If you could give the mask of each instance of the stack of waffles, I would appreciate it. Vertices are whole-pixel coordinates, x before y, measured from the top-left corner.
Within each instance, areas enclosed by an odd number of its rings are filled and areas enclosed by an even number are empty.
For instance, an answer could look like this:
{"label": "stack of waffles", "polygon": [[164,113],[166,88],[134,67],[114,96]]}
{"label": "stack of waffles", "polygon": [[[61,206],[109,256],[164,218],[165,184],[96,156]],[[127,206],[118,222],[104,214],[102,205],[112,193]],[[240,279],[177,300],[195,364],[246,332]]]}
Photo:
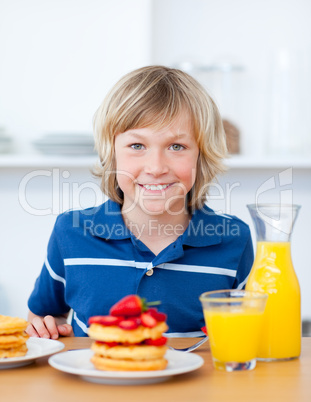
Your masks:
{"label": "stack of waffles", "polygon": [[7,358],[25,356],[28,350],[27,347],[26,342],[29,337],[25,332],[28,325],[28,322],[22,318],[0,315],[0,358]]}

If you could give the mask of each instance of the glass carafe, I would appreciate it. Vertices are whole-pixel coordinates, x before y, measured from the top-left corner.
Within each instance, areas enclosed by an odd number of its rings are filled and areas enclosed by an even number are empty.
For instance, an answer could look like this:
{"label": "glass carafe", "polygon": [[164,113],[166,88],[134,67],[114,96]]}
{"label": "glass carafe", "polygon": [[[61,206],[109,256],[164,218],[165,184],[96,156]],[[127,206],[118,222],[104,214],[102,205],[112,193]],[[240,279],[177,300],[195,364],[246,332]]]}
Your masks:
{"label": "glass carafe", "polygon": [[268,360],[289,359],[299,357],[301,348],[301,315],[300,286],[293,265],[291,255],[291,245],[290,241],[293,227],[301,206],[295,205],[259,204],[247,205],[256,229],[257,241],[256,257],[246,285],[247,290],[261,291],[269,294],[264,314],[264,319],[260,343],[257,357],[262,360]]}

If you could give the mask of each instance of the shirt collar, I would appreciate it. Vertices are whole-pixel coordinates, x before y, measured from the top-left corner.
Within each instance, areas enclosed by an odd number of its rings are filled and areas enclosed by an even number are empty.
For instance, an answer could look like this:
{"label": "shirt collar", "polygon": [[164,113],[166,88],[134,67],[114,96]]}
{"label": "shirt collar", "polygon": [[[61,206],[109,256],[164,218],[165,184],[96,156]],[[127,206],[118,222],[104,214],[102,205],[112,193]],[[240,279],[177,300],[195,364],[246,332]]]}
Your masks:
{"label": "shirt collar", "polygon": [[121,205],[109,199],[105,203],[100,205],[94,215],[93,219],[92,234],[95,236],[100,237],[106,239],[112,239],[117,240],[126,239],[131,237],[131,232],[126,226],[123,219],[121,212]]}
{"label": "shirt collar", "polygon": [[189,246],[196,247],[203,247],[218,244],[222,242],[223,228],[223,221],[220,216],[215,213],[212,209],[204,205],[202,209],[198,209],[193,212],[192,218],[189,224],[182,237],[182,243]]}
{"label": "shirt collar", "polygon": [[[222,234],[223,220],[210,208],[205,205],[202,209],[198,209],[194,211],[192,218],[187,228],[182,236],[181,235],[182,244],[194,247],[203,247],[221,243],[222,239]],[[109,199],[104,204],[100,205],[94,215],[93,220],[92,235],[106,239],[120,240],[123,239],[131,238],[132,235],[130,230],[125,225],[121,212],[121,205]]]}

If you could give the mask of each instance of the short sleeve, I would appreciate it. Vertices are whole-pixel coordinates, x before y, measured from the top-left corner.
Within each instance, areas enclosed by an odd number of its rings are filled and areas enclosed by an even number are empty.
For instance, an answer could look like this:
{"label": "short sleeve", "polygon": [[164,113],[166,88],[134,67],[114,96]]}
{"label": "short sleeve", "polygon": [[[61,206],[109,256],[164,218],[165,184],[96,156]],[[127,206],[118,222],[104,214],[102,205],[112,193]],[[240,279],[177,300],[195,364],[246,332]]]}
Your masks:
{"label": "short sleeve", "polygon": [[57,235],[57,220],[49,241],[47,251],[47,255],[40,274],[35,283],[34,288],[28,300],[28,306],[31,312],[37,315],[45,316],[50,314],[55,316],[65,314],[71,309],[66,303],[65,298],[66,279],[63,259],[59,249]]}
{"label": "short sleeve", "polygon": [[242,254],[240,260],[237,271],[237,273],[233,288],[242,289],[244,289],[251,269],[253,264],[254,258],[254,254],[252,240],[251,235],[249,230],[248,239],[246,245]]}

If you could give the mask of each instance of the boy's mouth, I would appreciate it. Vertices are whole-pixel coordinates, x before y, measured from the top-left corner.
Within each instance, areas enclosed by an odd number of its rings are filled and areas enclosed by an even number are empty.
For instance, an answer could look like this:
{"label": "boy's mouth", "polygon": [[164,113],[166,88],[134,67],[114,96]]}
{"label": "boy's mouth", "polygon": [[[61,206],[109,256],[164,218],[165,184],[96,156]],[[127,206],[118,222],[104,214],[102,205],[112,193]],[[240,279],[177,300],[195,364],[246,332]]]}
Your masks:
{"label": "boy's mouth", "polygon": [[157,191],[161,191],[164,190],[173,184],[173,183],[169,184],[139,184],[139,185],[147,190]]}

